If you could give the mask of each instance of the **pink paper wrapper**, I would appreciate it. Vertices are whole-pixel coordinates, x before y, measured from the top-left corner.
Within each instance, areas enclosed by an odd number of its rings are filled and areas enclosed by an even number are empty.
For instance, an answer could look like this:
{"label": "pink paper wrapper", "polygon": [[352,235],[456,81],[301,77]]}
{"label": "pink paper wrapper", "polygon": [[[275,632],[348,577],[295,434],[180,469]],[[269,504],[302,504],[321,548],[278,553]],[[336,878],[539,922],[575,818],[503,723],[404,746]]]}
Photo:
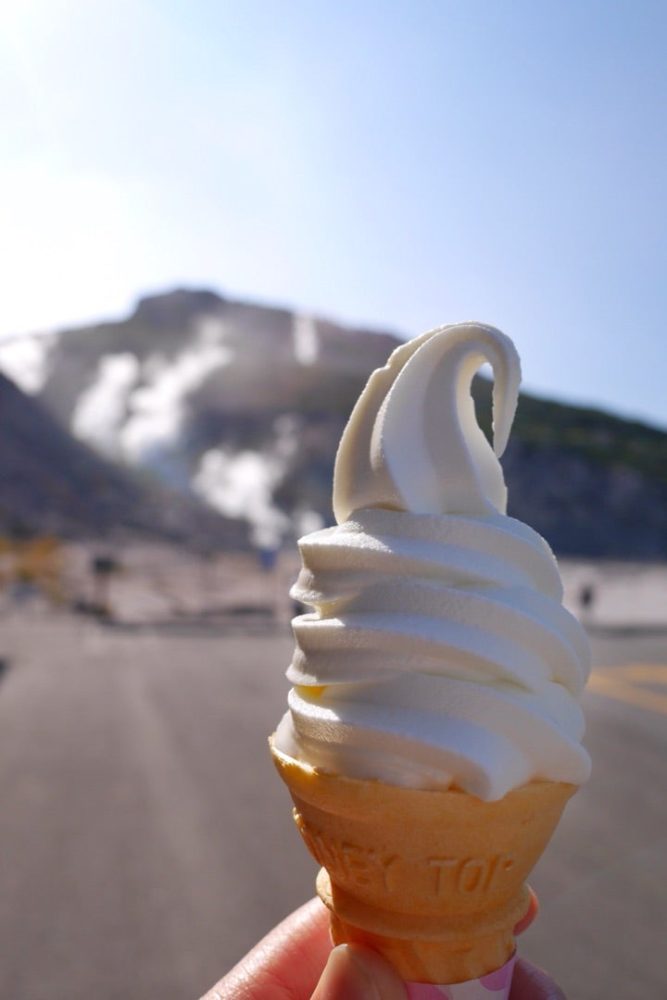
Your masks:
{"label": "pink paper wrapper", "polygon": [[418,983],[406,983],[409,1000],[455,1000],[508,1000],[509,996],[516,955],[513,955],[506,964],[499,969],[478,979],[451,985],[438,985]]}

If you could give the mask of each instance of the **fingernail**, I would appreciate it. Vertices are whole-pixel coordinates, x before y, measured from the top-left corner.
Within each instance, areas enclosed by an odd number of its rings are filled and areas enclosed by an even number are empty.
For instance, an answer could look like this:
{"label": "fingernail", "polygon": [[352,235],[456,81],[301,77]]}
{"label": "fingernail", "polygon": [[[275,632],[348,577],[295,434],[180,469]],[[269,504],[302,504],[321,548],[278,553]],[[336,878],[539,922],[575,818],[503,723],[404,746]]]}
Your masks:
{"label": "fingernail", "polygon": [[406,990],[401,980],[391,966],[378,955],[368,949],[356,946],[340,945],[332,950],[319,983],[311,1000],[406,1000]]}

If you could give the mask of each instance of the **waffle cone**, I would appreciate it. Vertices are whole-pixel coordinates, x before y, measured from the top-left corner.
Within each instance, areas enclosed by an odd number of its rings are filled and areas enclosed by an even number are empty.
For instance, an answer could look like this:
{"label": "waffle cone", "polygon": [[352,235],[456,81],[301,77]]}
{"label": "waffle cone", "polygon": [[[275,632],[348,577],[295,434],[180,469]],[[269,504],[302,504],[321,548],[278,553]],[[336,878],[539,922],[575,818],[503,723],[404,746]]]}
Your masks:
{"label": "waffle cone", "polygon": [[331,912],[331,927],[334,943],[355,942],[373,947],[390,961],[405,981],[451,984],[475,979],[501,967],[515,951],[513,928],[526,913],[529,897],[525,881],[552,835],[566,803],[576,789],[575,785],[536,780],[508,793],[502,800],[487,802],[460,790],[421,790],[388,785],[372,780],[358,780],[320,772],[281,753],[271,744],[274,761],[294,800],[294,820],[311,854],[322,867],[317,880],[317,892]]}

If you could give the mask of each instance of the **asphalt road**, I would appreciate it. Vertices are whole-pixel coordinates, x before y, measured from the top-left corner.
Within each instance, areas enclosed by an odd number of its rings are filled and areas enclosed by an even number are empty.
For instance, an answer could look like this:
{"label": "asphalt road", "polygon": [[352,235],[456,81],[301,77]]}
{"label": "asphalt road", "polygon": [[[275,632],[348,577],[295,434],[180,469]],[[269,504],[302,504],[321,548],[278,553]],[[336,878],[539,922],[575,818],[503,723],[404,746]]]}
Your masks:
{"label": "asphalt road", "polygon": [[[287,794],[273,772],[264,741],[283,709],[286,687],[283,675],[292,644],[286,630],[272,629],[249,636],[222,629],[208,633],[121,631],[66,619],[36,617],[5,620],[0,647],[9,664],[0,681],[0,998],[26,1000],[195,1000],[280,918],[311,895],[314,870],[292,826]],[[585,704],[589,725],[587,741],[595,762],[594,778],[572,802],[552,844],[531,880],[542,898],[542,915],[522,940],[522,953],[552,970],[572,1000],[660,1000],[667,995],[667,962],[665,958],[667,859],[667,635],[641,634],[593,637],[596,671]]]}

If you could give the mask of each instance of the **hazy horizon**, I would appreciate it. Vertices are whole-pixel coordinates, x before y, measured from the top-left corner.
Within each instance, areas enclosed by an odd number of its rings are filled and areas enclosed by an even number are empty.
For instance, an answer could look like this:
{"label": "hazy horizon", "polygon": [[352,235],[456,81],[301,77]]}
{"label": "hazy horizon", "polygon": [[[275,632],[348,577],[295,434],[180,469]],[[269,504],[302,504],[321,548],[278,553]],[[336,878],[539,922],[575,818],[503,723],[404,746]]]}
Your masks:
{"label": "hazy horizon", "polygon": [[[30,338],[46,336],[105,323],[122,322],[131,316],[138,302],[144,299],[169,294],[174,291],[211,292],[228,301],[237,302],[248,302],[269,309],[284,309],[298,314],[298,309],[288,303],[264,300],[258,297],[252,298],[242,298],[219,288],[197,286],[193,284],[169,287],[146,292],[137,296],[128,309],[118,314],[93,318],[57,328],[27,331],[0,338],[0,356],[2,356],[1,345]],[[625,411],[620,408],[561,395],[556,392],[541,391],[533,388],[524,380],[521,385],[521,392],[541,399],[567,405],[597,410],[618,418],[646,425],[667,432],[667,419],[664,424],[635,413]],[[383,329],[378,326],[358,325],[347,322],[338,316],[329,314],[316,315],[312,314],[315,319],[332,322],[343,327],[356,328],[380,335],[391,334],[406,340],[408,336],[390,327]],[[10,367],[6,362],[6,358],[0,357],[0,367],[9,377],[14,377]],[[26,381],[31,382],[29,373]]]}

